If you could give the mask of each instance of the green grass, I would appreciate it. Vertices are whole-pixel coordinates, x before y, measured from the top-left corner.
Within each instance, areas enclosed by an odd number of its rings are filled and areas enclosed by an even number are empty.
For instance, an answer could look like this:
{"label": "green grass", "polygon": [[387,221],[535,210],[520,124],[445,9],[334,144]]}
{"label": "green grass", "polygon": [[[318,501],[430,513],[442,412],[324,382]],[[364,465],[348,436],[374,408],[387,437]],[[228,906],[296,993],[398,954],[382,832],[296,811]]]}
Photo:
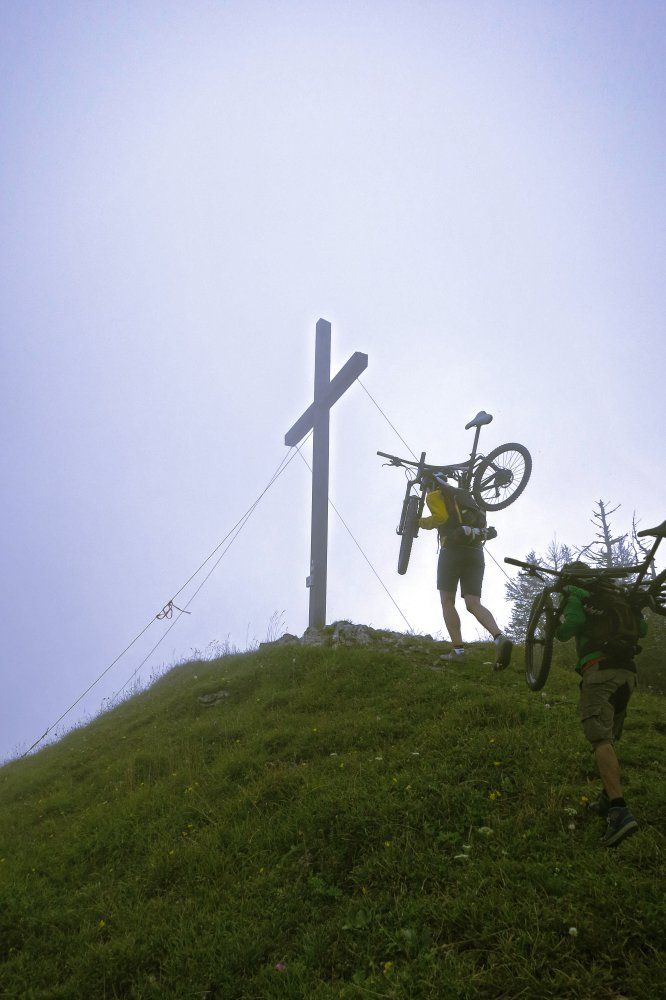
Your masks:
{"label": "green grass", "polygon": [[[529,692],[523,680],[520,648],[509,671],[494,676],[487,665],[489,646],[474,647],[467,663],[434,672],[431,644],[417,652],[281,647],[179,666],[147,690],[34,756],[0,768],[0,997],[34,1000],[64,998],[370,998],[657,998],[665,995],[663,877],[666,819],[663,762],[663,696],[639,690],[632,701],[620,750],[627,796],[642,828],[613,852],[598,848],[599,821],[585,817],[582,796],[594,796],[599,785],[576,716],[576,676],[554,666],[545,697]],[[197,697],[224,688],[230,696],[211,708],[200,705]]]}

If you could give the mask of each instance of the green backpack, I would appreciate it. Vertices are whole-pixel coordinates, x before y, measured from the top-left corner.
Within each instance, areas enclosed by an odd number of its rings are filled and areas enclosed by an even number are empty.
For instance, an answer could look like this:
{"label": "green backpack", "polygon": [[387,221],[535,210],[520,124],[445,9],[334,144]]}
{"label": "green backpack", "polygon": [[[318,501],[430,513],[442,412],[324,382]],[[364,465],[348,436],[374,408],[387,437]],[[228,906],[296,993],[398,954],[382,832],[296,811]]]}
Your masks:
{"label": "green backpack", "polygon": [[588,598],[583,599],[583,606],[586,616],[586,623],[584,633],[586,652],[599,649],[611,663],[630,660],[642,650],[638,643],[642,618],[640,611],[631,604],[624,590],[613,588],[596,589]]}

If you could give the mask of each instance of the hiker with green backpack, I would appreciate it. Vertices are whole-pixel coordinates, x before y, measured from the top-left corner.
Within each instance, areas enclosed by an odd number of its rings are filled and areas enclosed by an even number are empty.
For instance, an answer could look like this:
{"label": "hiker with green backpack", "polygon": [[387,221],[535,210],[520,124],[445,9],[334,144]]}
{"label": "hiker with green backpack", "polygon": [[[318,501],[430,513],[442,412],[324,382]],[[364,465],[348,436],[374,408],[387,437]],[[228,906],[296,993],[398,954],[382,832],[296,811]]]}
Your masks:
{"label": "hiker with green backpack", "polygon": [[[614,745],[621,737],[628,704],[636,685],[636,666],[633,658],[642,650],[637,641],[647,633],[647,624],[638,605],[630,600],[628,592],[610,580],[601,588],[593,585],[593,571],[585,562],[577,561],[563,566],[563,572],[576,577],[576,583],[567,585],[563,589],[566,599],[560,624],[555,633],[557,639],[564,642],[575,637],[578,660],[575,670],[581,675],[579,713],[584,735],[592,746],[603,789],[598,799],[590,805],[590,809],[606,820],[606,829],[601,841],[602,846],[615,846],[638,829],[638,823],[626,804],[620,780],[620,768]],[[586,576],[590,577],[590,589],[582,585]]]}

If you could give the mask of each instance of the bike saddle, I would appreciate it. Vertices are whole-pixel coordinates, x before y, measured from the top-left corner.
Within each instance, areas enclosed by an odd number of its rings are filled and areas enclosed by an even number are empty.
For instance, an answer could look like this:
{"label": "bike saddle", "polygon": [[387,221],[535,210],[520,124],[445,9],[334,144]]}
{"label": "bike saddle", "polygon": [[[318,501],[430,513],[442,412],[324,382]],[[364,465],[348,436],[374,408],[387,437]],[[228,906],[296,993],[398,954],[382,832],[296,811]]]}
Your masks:
{"label": "bike saddle", "polygon": [[469,429],[472,427],[478,427],[490,423],[494,417],[484,411],[480,411],[470,422],[465,425],[465,429]]}
{"label": "bike saddle", "polygon": [[666,538],[666,519],[659,526],[637,532],[638,537],[651,536],[657,538]]}

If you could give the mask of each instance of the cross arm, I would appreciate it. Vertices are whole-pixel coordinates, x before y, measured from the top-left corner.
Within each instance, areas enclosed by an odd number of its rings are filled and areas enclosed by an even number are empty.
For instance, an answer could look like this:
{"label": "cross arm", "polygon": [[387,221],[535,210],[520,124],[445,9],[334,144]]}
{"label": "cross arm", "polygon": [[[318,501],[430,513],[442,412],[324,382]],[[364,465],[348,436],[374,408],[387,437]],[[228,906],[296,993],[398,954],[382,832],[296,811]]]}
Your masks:
{"label": "cross arm", "polygon": [[361,352],[355,352],[330,382],[327,390],[322,399],[311,404],[285,435],[285,445],[289,447],[296,445],[314,425],[314,419],[316,408],[320,406],[330,409],[358,377],[368,366],[368,355]]}
{"label": "cross arm", "polygon": [[353,383],[356,379],[368,366],[368,355],[360,352],[355,352],[331,381],[328,389],[323,401],[323,405],[330,407],[336,402]]}

